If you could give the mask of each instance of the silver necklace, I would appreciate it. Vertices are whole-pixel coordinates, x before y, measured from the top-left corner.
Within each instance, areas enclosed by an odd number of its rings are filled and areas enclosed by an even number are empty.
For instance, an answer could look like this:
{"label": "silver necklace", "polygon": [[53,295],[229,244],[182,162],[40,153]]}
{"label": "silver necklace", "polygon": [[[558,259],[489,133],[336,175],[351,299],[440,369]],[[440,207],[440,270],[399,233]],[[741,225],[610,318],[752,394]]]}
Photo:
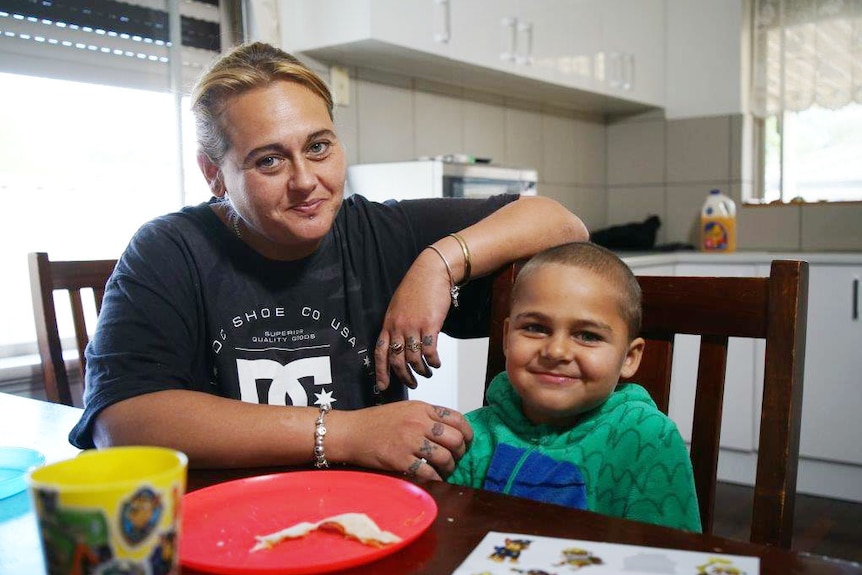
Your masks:
{"label": "silver necklace", "polygon": [[239,215],[232,207],[228,206],[228,218],[231,223],[232,228],[237,238],[242,239],[242,235],[240,225],[240,221],[241,217]]}

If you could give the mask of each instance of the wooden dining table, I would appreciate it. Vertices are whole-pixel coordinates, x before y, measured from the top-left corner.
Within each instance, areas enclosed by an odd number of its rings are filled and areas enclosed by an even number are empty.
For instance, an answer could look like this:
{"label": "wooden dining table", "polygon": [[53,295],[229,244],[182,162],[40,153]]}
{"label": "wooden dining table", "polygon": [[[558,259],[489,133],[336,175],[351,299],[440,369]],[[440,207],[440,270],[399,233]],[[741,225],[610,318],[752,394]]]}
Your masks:
{"label": "wooden dining table", "polygon": [[[449,575],[459,566],[489,531],[593,541],[759,557],[761,573],[766,575],[807,574],[862,574],[862,565],[855,563],[707,535],[695,534],[597,514],[439,482],[418,482],[419,486],[429,493],[438,506],[438,515],[429,529],[408,546],[380,560],[341,572],[349,575],[372,574],[408,574]],[[81,409],[0,393],[0,444],[28,447],[42,451],[48,463],[75,456],[78,451],[68,443],[68,432],[81,415]],[[42,561],[36,521],[26,491],[0,501],[0,575],[43,575],[45,571]],[[187,488],[189,492],[231,480],[266,474],[296,471],[297,468],[274,467],[242,469],[189,469]],[[182,575],[198,575],[198,571],[182,567]]]}

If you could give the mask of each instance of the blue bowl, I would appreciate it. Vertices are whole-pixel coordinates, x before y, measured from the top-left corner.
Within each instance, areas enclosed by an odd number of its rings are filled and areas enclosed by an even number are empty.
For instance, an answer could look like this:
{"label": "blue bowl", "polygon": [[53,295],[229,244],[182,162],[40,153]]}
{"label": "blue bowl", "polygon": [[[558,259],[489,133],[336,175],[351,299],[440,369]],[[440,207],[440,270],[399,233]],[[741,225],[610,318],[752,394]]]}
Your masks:
{"label": "blue bowl", "polygon": [[26,476],[29,471],[44,464],[45,458],[43,454],[35,450],[22,447],[0,447],[0,500],[12,496],[22,491],[27,487]]}

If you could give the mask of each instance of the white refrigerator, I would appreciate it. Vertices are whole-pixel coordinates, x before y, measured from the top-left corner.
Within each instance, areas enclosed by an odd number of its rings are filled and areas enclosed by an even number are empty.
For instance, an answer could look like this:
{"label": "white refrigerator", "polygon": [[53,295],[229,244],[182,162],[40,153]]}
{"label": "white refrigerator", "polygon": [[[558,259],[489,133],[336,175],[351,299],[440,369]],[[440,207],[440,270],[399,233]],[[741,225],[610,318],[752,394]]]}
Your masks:
{"label": "white refrigerator", "polygon": [[[485,163],[447,161],[448,157],[433,159],[353,165],[348,168],[346,194],[358,193],[373,201],[416,199],[432,197],[485,197],[502,193],[536,195],[537,171],[532,169],[504,167]],[[488,343],[488,338],[456,339],[440,334],[438,348],[442,364],[429,380],[417,375],[418,389],[409,391],[409,397],[452,408],[464,413],[482,406]]]}

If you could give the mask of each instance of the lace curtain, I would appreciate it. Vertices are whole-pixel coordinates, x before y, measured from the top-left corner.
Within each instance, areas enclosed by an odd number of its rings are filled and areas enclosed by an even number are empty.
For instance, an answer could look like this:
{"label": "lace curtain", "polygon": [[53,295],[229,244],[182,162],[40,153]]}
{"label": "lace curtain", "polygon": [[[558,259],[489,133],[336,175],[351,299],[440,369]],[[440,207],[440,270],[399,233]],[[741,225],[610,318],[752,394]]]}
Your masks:
{"label": "lace curtain", "polygon": [[753,75],[752,112],[761,117],[770,116],[786,111],[802,111],[816,105],[828,109],[838,109],[853,102],[862,103],[862,0],[754,0]]}

